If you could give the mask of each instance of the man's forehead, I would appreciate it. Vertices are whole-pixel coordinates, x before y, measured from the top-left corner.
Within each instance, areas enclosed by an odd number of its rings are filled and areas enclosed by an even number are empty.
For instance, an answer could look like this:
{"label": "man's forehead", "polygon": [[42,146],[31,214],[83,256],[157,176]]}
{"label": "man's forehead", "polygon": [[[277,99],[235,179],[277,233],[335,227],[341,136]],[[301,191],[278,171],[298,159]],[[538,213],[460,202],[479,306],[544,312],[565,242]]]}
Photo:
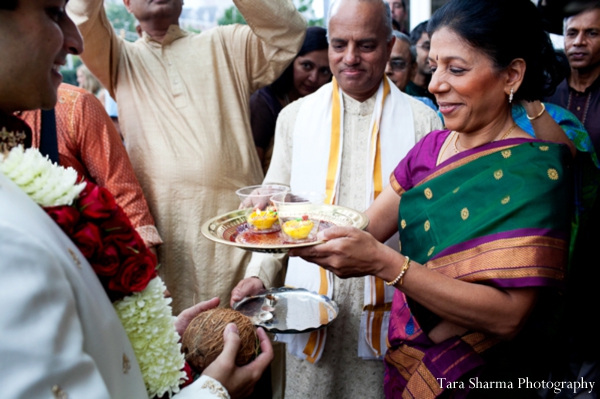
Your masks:
{"label": "man's forehead", "polygon": [[347,40],[351,39],[356,40],[378,39],[384,30],[383,27],[382,13],[375,3],[363,2],[359,7],[352,7],[342,8],[333,15],[329,23],[329,36],[330,40],[340,39]]}
{"label": "man's forehead", "polygon": [[405,56],[410,52],[410,45],[403,40],[396,39],[395,43],[392,50],[392,56],[396,56],[400,55]]}

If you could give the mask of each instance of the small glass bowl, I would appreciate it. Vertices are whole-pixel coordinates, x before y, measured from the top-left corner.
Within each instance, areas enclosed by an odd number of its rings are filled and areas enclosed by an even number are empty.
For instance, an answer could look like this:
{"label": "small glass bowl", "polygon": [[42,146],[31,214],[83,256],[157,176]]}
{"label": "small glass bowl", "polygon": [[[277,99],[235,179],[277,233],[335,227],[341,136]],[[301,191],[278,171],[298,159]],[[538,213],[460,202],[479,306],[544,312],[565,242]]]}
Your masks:
{"label": "small glass bowl", "polygon": [[272,203],[270,199],[274,194],[289,192],[289,187],[281,185],[256,185],[241,188],[235,192],[239,197],[241,202],[240,209],[246,209],[246,220],[250,231],[257,233],[268,233],[275,232],[280,230],[276,208]]}
{"label": "small glass bowl", "polygon": [[325,194],[314,192],[286,192],[274,195],[270,198],[277,210],[279,221],[285,242],[294,243],[299,243],[315,241],[319,226],[319,220],[313,220],[313,215],[325,199]]}

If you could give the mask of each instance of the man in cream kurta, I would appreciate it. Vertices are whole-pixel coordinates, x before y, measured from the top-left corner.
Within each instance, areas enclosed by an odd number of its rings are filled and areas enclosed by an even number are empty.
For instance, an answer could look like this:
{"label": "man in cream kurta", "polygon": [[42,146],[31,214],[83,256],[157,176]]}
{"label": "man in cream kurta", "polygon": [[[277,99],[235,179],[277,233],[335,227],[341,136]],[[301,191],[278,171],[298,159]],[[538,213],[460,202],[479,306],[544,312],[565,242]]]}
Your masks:
{"label": "man in cream kurta", "polygon": [[[292,190],[329,190],[330,181],[336,180],[333,199],[327,202],[363,211],[368,207],[378,189],[376,180],[385,183],[389,174],[414,143],[430,131],[441,128],[441,121],[430,108],[402,93],[383,76],[393,43],[391,28],[387,31],[380,29],[389,24],[389,8],[380,0],[365,1],[344,0],[333,3],[329,28],[329,61],[336,79],[315,93],[291,104],[282,111],[277,121],[274,154],[265,182],[290,184]],[[286,397],[297,398],[376,398],[383,397],[383,362],[363,359],[380,357],[385,352],[386,314],[379,323],[380,334],[369,336],[365,327],[369,314],[362,310],[368,302],[369,285],[374,288],[372,277],[342,280],[329,274],[327,293],[339,306],[339,316],[312,345],[310,336],[281,337],[291,353],[286,356]],[[281,267],[281,257],[256,253],[247,269],[246,278],[235,291],[241,292],[246,284],[255,285],[257,276],[266,287],[270,286]],[[285,284],[321,292],[318,267],[291,257]],[[320,174],[319,170],[332,170],[330,150],[334,144],[335,119],[341,121],[339,160],[336,177]],[[381,173],[376,177],[377,162],[374,162],[375,147],[380,147]],[[339,117],[335,115],[336,101],[342,109]],[[386,303],[391,302],[391,291],[385,293]],[[323,167],[312,168],[314,163],[323,163]],[[374,138],[379,140],[380,146],[373,146]],[[373,351],[374,346],[380,349],[378,354]],[[322,140],[330,135],[332,140]]]}
{"label": "man in cream kurta", "polygon": [[241,187],[260,183],[262,176],[261,167],[255,151],[250,129],[249,98],[252,92],[276,79],[293,58],[303,42],[305,22],[289,0],[236,0],[235,4],[246,19],[249,26],[234,25],[216,28],[199,34],[188,33],[177,26],[182,0],[151,2],[139,0],[125,0],[126,5],[140,21],[144,37],[133,43],[126,42],[116,35],[105,16],[102,0],[71,0],[68,4],[68,11],[80,29],[85,42],[84,62],[118,102],[120,123],[130,158],[164,242],[158,251],[161,273],[173,297],[174,311],[178,312],[194,303],[216,296],[224,300],[243,273],[249,255],[243,251],[212,243],[203,237],[200,230],[202,224],[212,217],[237,208],[240,202],[234,191]]}
{"label": "man in cream kurta", "polygon": [[[333,300],[339,305],[340,315],[328,329],[324,351],[318,363],[312,364],[288,354],[286,361],[286,397],[298,398],[305,397],[315,398],[352,397],[368,398],[383,397],[383,362],[359,359],[357,352],[363,302],[364,278],[341,279],[333,277]],[[368,146],[370,121],[376,102],[374,96],[362,103],[343,93],[344,113],[344,141],[342,152],[339,198],[336,204],[363,211],[370,205],[365,201],[364,189],[372,178],[365,172],[368,168],[368,157],[365,150]],[[291,176],[293,134],[298,112],[305,99],[300,99],[284,109],[278,118],[274,152],[271,166],[264,181],[289,184]],[[415,141],[429,132],[441,128],[441,122],[432,110],[418,101],[406,96],[409,101],[414,122]],[[246,272],[246,277],[259,276],[265,286],[269,287],[282,266],[275,256],[260,255],[253,258]]]}

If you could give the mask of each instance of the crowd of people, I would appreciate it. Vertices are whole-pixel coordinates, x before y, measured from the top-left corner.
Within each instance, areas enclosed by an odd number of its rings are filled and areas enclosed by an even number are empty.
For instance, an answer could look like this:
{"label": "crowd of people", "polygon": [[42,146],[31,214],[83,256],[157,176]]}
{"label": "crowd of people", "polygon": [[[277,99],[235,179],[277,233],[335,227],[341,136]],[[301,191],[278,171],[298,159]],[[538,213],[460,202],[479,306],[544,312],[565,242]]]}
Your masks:
{"label": "crowd of people", "polygon": [[[564,56],[554,50],[538,10],[530,0],[451,0],[409,32],[405,0],[332,0],[325,27],[308,27],[290,0],[233,1],[249,25],[227,25],[196,34],[179,27],[183,1],[123,0],[139,23],[140,38],[132,44],[119,37],[110,26],[101,0],[7,0],[0,4],[0,133],[0,385],[6,398],[144,398],[154,391],[180,398],[247,397],[257,386],[253,397],[326,398],[507,398],[596,397],[600,375],[600,350],[592,321],[599,304],[594,252],[600,219],[597,189],[600,182],[600,5],[591,4],[564,15]],[[186,386],[151,391],[147,367],[121,313],[115,311],[115,289],[140,285],[144,272],[148,281],[157,273],[164,280],[173,311],[173,330],[178,337],[197,314],[283,284],[323,294],[338,303],[339,317],[328,327],[308,333],[269,336],[259,327],[260,355],[245,367],[235,364],[240,340],[235,324],[225,327],[222,355]],[[236,189],[262,183],[284,184],[293,190],[324,193],[326,204],[342,205],[368,214],[368,228],[332,227],[319,233],[323,244],[290,251],[288,255],[252,253],[214,243],[201,236],[202,222],[239,207]],[[60,166],[73,168],[78,179],[103,189],[79,188],[72,198],[54,191],[76,190],[75,182],[58,182],[22,149],[31,147]],[[80,89],[63,83],[59,70],[69,53],[80,55],[85,65],[78,70]],[[118,284],[107,276],[129,263],[115,250],[131,250],[145,259],[131,275],[118,271]],[[127,234],[101,216],[118,205],[136,233]],[[75,215],[64,210],[79,196],[99,195],[101,206],[86,204]],[[103,225],[66,228],[95,213]],[[551,387],[521,386],[521,379],[552,382]],[[106,112],[107,100],[116,99],[119,118]],[[155,375],[167,374],[166,363],[156,359]],[[97,249],[93,241],[112,233]],[[46,183],[28,183],[35,174]]]}

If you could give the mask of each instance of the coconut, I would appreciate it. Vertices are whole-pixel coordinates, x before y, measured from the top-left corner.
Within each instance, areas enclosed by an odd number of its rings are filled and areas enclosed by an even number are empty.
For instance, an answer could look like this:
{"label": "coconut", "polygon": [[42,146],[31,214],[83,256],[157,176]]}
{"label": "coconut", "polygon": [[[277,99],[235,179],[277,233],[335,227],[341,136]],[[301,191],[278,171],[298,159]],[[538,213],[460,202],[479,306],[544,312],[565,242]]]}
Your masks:
{"label": "coconut", "polygon": [[224,348],[224,330],[227,324],[235,323],[239,331],[241,345],[236,358],[236,365],[241,366],[247,364],[257,355],[260,344],[255,329],[249,318],[237,311],[231,309],[217,308],[201,313],[190,322],[182,337],[182,350],[188,363],[195,372],[200,373],[217,358]]}

